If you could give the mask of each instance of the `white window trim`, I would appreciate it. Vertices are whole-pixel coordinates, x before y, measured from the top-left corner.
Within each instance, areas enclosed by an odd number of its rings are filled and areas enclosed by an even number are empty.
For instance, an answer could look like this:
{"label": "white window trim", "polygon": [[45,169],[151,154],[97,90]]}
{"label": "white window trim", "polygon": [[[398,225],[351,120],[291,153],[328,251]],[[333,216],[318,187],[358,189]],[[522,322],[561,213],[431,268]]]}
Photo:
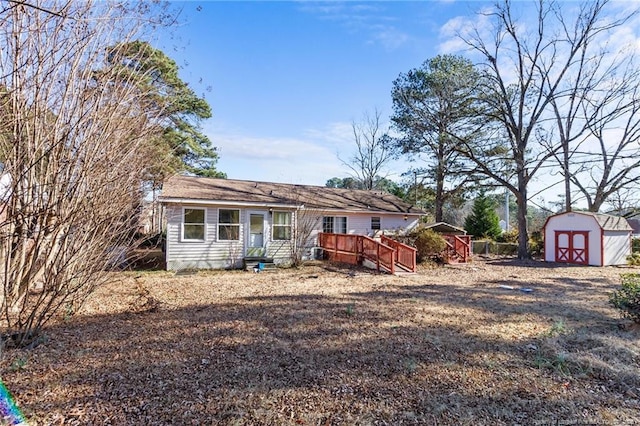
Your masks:
{"label": "white window trim", "polygon": [[[271,241],[276,242],[285,242],[293,240],[293,235],[294,227],[293,229],[294,221],[294,217],[293,212],[284,210],[275,210],[272,212],[271,227],[272,227],[271,234]],[[290,234],[289,232],[290,238],[288,239],[274,239],[275,231],[275,227],[290,227]],[[291,220],[289,225],[283,225],[275,223],[273,218],[276,213],[289,213]]]}
{"label": "white window trim", "polygon": [[[181,223],[180,232],[181,242],[198,243],[206,242],[207,236],[207,208],[191,206],[183,206],[181,213]],[[204,211],[204,221],[202,225],[203,227],[203,239],[186,239],[184,233],[184,229],[186,224],[185,219],[185,211],[188,210],[200,210]]]}
{"label": "white window trim", "polygon": [[[242,213],[241,209],[235,208],[217,208],[216,229],[216,241],[221,242],[240,242],[242,239]],[[220,224],[220,211],[225,210],[238,211],[238,224]],[[220,239],[220,225],[229,226],[238,226],[238,239]]]}
{"label": "white window trim", "polygon": [[[370,224],[372,231],[382,230],[382,217],[380,216],[371,216],[370,219]],[[378,228],[374,228],[373,225],[373,219],[376,218],[378,219]]]}
{"label": "white window trim", "polygon": [[333,228],[334,228],[332,233],[343,233],[341,232],[336,232],[336,218],[344,218],[344,222],[345,226],[344,225],[345,230],[345,234],[349,232],[348,222],[350,218],[346,215],[343,216],[339,215],[324,215],[322,221],[323,233],[324,231],[324,218],[327,217],[332,217],[333,219],[333,225],[332,223]]}

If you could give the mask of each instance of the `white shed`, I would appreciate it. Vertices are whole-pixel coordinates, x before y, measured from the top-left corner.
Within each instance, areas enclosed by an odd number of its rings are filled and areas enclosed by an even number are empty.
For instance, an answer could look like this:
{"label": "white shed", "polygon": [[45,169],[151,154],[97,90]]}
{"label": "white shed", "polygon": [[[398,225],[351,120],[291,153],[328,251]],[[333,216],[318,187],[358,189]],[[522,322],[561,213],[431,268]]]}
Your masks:
{"label": "white shed", "polygon": [[628,222],[625,218],[611,215],[575,211],[555,215],[548,218],[543,228],[545,261],[600,266],[617,265],[626,264],[627,258],[631,253],[631,239],[632,229]]}

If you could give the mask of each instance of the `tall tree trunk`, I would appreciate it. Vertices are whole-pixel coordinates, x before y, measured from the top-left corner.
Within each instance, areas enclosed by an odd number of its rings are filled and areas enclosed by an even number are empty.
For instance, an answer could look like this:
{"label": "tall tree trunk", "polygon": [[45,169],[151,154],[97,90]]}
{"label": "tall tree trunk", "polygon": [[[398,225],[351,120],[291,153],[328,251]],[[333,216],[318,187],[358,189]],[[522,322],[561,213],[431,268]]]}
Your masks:
{"label": "tall tree trunk", "polygon": [[527,181],[522,171],[518,175],[518,193],[515,194],[518,208],[517,216],[518,228],[518,258],[522,260],[529,258],[528,243],[527,203],[528,199],[527,190]]}
{"label": "tall tree trunk", "polygon": [[570,182],[569,157],[569,148],[567,145],[563,150],[563,169],[565,189],[565,212],[572,212],[571,186]]}

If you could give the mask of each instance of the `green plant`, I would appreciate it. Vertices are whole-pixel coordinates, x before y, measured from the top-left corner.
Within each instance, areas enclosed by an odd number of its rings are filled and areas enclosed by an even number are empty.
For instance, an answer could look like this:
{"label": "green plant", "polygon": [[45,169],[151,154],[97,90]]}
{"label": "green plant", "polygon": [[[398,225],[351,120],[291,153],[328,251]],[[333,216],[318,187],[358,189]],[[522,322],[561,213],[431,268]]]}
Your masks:
{"label": "green plant", "polygon": [[633,252],[631,255],[627,256],[627,263],[630,265],[636,266],[640,266],[640,252]]}
{"label": "green plant", "polygon": [[503,232],[499,235],[496,239],[497,242],[508,243],[517,243],[519,234],[518,230],[514,228],[511,229],[511,230]]}
{"label": "green plant", "polygon": [[422,262],[427,259],[433,257],[440,257],[445,249],[447,243],[441,235],[430,229],[422,229],[418,231],[414,244],[417,250],[417,261]]}
{"label": "green plant", "polygon": [[353,303],[349,303],[346,308],[345,313],[346,311],[347,316],[352,316],[354,313],[355,306]]}
{"label": "green plant", "polygon": [[10,368],[11,371],[14,372],[22,370],[26,365],[28,360],[26,357],[19,357],[14,360],[11,365]]}
{"label": "green plant", "polygon": [[502,232],[499,222],[500,220],[495,210],[495,203],[483,194],[478,196],[474,202],[471,214],[466,217],[465,222],[465,228],[468,233],[476,237],[486,237],[494,240],[500,236]]}
{"label": "green plant", "polygon": [[640,274],[634,273],[621,275],[622,285],[621,289],[611,294],[609,302],[621,312],[622,317],[630,319],[635,322],[640,324]]}
{"label": "green plant", "polygon": [[564,334],[568,331],[567,330],[566,325],[562,319],[555,321],[554,322],[552,326],[551,326],[549,330],[542,334],[547,337],[552,337]]}
{"label": "green plant", "polygon": [[534,363],[538,369],[546,368],[565,374],[569,373],[569,368],[567,355],[565,353],[561,352],[551,357],[548,357],[539,352],[538,352],[534,361]]}

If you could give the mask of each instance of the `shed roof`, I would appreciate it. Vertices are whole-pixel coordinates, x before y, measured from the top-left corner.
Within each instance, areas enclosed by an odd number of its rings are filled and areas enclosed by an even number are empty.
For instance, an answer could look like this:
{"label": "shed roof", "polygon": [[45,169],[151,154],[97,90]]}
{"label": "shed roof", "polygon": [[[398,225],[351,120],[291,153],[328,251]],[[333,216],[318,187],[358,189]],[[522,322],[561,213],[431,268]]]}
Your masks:
{"label": "shed roof", "polygon": [[160,200],[165,203],[176,202],[212,202],[239,203],[266,206],[303,206],[307,208],[349,211],[358,211],[413,214],[422,215],[424,211],[387,192],[323,187],[322,186],[300,185],[254,181],[182,176],[173,176],[164,183]]}
{"label": "shed roof", "polygon": [[606,214],[582,211],[573,211],[558,214],[550,217],[547,221],[555,216],[566,215],[571,214],[575,214],[593,217],[601,228],[604,230],[615,231],[632,231],[632,228],[628,222],[624,217]]}
{"label": "shed roof", "polygon": [[428,229],[432,229],[434,231],[442,234],[446,234],[465,235],[467,231],[462,228],[449,224],[445,222],[435,222],[437,223],[424,224],[423,227]]}

